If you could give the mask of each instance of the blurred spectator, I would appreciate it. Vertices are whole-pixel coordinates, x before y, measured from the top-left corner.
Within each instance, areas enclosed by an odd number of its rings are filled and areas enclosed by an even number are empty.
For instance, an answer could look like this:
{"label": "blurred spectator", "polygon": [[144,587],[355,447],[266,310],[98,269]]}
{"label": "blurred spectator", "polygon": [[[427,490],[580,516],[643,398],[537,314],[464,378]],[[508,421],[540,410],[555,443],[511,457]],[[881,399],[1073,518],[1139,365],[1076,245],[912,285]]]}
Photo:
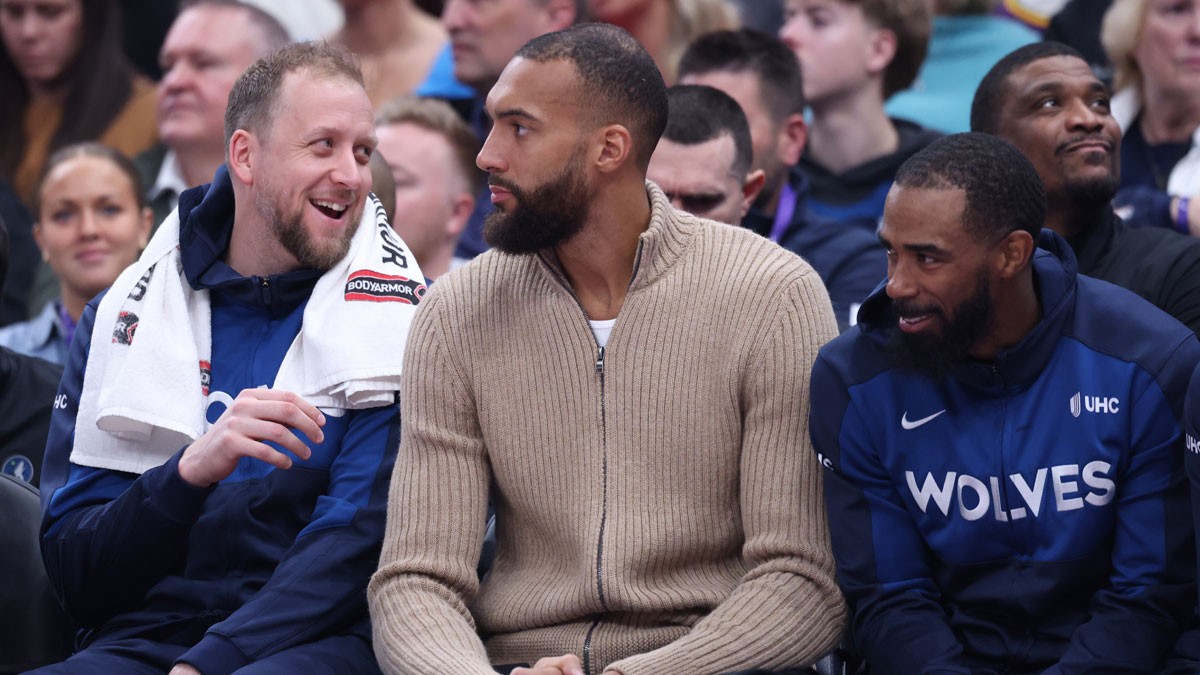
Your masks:
{"label": "blurred spectator", "polygon": [[86,143],[61,149],[49,159],[37,192],[34,234],[43,256],[60,280],[60,298],[47,304],[34,319],[0,329],[0,345],[63,365],[77,323],[87,302],[110,285],[124,269],[135,261],[148,240],[151,227],[151,211],[144,203],[139,175],[131,162],[117,151],[97,143]]}
{"label": "blurred spectator", "polygon": [[771,34],[776,34],[783,23],[783,0],[731,0],[738,9],[742,26]]}
{"label": "blurred spectator", "polygon": [[159,144],[136,158],[153,212],[155,228],[175,207],[180,193],[186,189],[210,182],[217,168],[225,162],[224,115],[229,93],[237,77],[258,58],[288,43],[287,31],[272,16],[254,6],[233,0],[193,0],[184,3],[182,12],[173,24],[162,47],[160,59],[165,74],[157,89],[157,125]]}
{"label": "blurred spectator", "polygon": [[874,234],[874,225],[882,215],[885,198],[899,164],[940,135],[911,122],[889,118],[883,104],[889,97],[913,84],[926,52],[932,24],[930,0],[787,0],[781,38],[798,56],[803,74],[804,92],[812,113],[807,146],[798,166],[811,182],[809,207],[819,215],[842,222],[862,223]]}
{"label": "blurred spectator", "polygon": [[245,0],[271,15],[284,25],[289,35],[296,41],[318,40],[333,35],[342,27],[344,16],[341,7],[336,0]]}
{"label": "blurred spectator", "polygon": [[1131,290],[1200,334],[1200,241],[1162,228],[1131,229],[1112,211],[1111,202],[1119,183],[1121,132],[1108,107],[1109,91],[1078,52],[1060,43],[1045,42],[1025,46],[1000,60],[981,82],[972,109],[972,129],[997,136],[1015,145],[1031,161],[1045,187],[1047,198],[1046,227],[1065,237],[1075,252],[1079,272]]}
{"label": "blurred spectator", "polygon": [[928,52],[917,78],[911,87],[899,92],[888,101],[886,109],[890,116],[906,119],[945,133],[958,133],[968,130],[972,94],[987,71],[1002,57],[1018,47],[1038,40],[1038,33],[1010,19],[991,14],[992,0],[935,0],[936,11]]}
{"label": "blurred spectator", "polygon": [[9,260],[6,277],[0,277],[0,283],[3,287],[3,295],[0,301],[0,327],[28,319],[28,301],[35,274],[39,261],[38,250],[32,234],[32,217],[5,181],[0,180],[0,220],[4,221],[8,230],[8,246]]}
{"label": "blurred spectator", "polygon": [[886,274],[886,260],[874,234],[874,219],[850,227],[812,213],[808,206],[809,183],[803,173],[793,169],[804,149],[808,132],[802,115],[805,105],[801,72],[795,55],[776,38],[748,29],[719,31],[698,38],[686,51],[680,65],[681,83],[711,85],[731,95],[740,105],[748,121],[754,153],[753,169],[761,169],[765,175],[764,188],[740,223],[800,255],[814,266],[829,290],[841,329],[853,324],[855,308]]}
{"label": "blurred spectator", "polygon": [[434,280],[455,266],[453,262],[455,246],[474,208],[476,197],[485,186],[484,175],[474,164],[481,145],[469,127],[448,104],[439,100],[404,97],[385,104],[376,117],[377,150],[391,169],[395,184],[395,208],[397,216],[391,223],[415,257],[426,278]]}
{"label": "blurred spectator", "polygon": [[689,43],[699,36],[712,31],[733,29],[739,26],[738,13],[726,0],[587,0],[589,9],[596,20],[614,24],[627,30],[644,45],[658,66],[667,84],[675,84],[679,60]]}
{"label": "blurred spectator", "polygon": [[358,55],[367,85],[367,93],[375,107],[398,96],[414,93],[421,95],[455,99],[468,99],[474,94],[472,90],[454,79],[452,51],[445,31],[436,19],[418,8],[412,0],[339,0],[345,15],[345,23],[334,39]]}
{"label": "blurred spectator", "polygon": [[765,177],[762,171],[751,167],[753,153],[749,128],[744,114],[736,101],[719,89],[697,85],[677,85],[668,89],[668,122],[649,162],[647,177],[661,188],[674,207],[701,217],[738,226],[763,187]]}
{"label": "blurred spectator", "polygon": [[[42,359],[21,355],[0,345],[0,410],[4,413],[0,420],[0,472],[37,486],[39,477],[54,399],[63,370],[61,365],[53,364]],[[9,256],[8,239],[4,220],[0,217],[0,288],[6,275]]]}
{"label": "blurred spectator", "polygon": [[807,130],[804,118],[805,101],[799,64],[794,54],[778,38],[750,29],[710,32],[696,39],[684,53],[679,65],[680,83],[706,85],[720,89],[737,101],[749,124],[753,151],[752,169],[761,170],[765,177],[762,190],[742,224],[777,242],[791,217],[791,209],[786,206],[777,214],[781,200],[793,205],[797,197],[788,182],[789,170],[797,163],[804,147]]}
{"label": "blurred spectator", "polygon": [[1111,84],[1113,76],[1111,64],[1100,39],[1102,19],[1112,0],[1070,0],[1051,19],[1042,37],[1047,41],[1055,41],[1072,47],[1081,53],[1101,81]]}
{"label": "blurred spectator", "polygon": [[114,0],[6,0],[0,4],[0,37],[5,45],[0,60],[0,161],[0,179],[10,179],[19,197],[29,204],[43,163],[49,153],[68,144],[96,139],[131,156],[155,143],[153,84],[134,73],[122,51],[120,39],[120,11]]}
{"label": "blurred spectator", "polygon": [[[468,120],[481,143],[487,136],[491,126],[483,110],[485,97],[504,68],[519,48],[532,38],[568,27],[584,20],[586,12],[583,0],[490,0],[486,3],[475,0],[446,0],[441,19],[442,24],[449,34],[453,51],[456,79],[476,89],[476,95]],[[485,189],[477,199],[475,210],[457,245],[455,256],[470,259],[489,248],[482,238],[483,219],[492,211],[489,192]]]}
{"label": "blurred spectator", "polygon": [[1120,190],[1116,202],[1128,208],[1133,221],[1169,227],[1200,235],[1200,197],[1200,157],[1200,3],[1188,0],[1115,0],[1103,19],[1102,40],[1115,69],[1112,113],[1124,132]]}
{"label": "blurred spectator", "polygon": [[162,78],[162,69],[159,60],[159,53],[166,35],[180,8],[180,0],[120,0],[122,19],[122,41],[125,54],[137,71],[152,80],[157,81]]}
{"label": "blurred spectator", "polygon": [[[987,4],[995,6],[994,13],[998,15],[1017,20],[1035,31],[1044,31],[1051,22],[1051,17],[1055,16],[1067,3],[1066,0],[989,0]],[[1090,4],[1101,0],[1088,0]]]}

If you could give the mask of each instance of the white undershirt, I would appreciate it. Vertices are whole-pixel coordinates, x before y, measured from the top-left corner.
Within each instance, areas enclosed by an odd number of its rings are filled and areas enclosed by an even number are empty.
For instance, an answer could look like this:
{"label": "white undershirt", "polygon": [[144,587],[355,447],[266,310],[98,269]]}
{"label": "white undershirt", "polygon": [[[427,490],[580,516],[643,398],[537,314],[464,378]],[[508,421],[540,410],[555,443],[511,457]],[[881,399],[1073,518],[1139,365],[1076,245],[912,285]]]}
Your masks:
{"label": "white undershirt", "polygon": [[600,347],[605,348],[616,318],[608,320],[590,320],[590,322],[593,332]]}

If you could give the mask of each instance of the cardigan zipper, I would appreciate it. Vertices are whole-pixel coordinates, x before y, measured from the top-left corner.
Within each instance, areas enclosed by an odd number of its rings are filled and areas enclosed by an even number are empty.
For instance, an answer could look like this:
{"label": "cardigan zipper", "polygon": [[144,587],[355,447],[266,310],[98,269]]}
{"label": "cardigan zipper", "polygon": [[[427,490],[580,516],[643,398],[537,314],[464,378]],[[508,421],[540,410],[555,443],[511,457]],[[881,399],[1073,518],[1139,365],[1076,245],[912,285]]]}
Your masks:
{"label": "cardigan zipper", "polygon": [[[601,346],[594,330],[591,329],[591,321],[581,301],[567,280],[555,271],[554,275],[575,301],[587,323],[597,349],[595,372],[599,377],[600,391],[600,407],[602,438],[602,508],[596,553],[597,592],[601,606],[604,611],[608,610],[603,580],[603,546],[607,517],[607,430],[605,388],[605,347]],[[601,620],[598,616],[593,622],[586,635],[582,653],[582,665],[584,673],[591,675],[591,650],[592,636]],[[640,267],[643,245],[639,240],[634,267],[627,289],[631,287]],[[548,265],[553,272],[555,267]]]}

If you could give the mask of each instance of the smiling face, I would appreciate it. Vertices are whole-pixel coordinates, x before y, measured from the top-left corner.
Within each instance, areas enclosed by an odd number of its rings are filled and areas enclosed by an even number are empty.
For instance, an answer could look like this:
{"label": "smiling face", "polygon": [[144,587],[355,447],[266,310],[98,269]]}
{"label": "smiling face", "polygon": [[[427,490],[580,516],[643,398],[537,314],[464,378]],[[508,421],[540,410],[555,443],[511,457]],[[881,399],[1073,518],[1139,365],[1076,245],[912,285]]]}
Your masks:
{"label": "smiling face", "polygon": [[1006,80],[1004,97],[996,135],[1013,144],[1031,161],[1044,184],[1051,202],[1068,200],[1081,203],[1106,203],[1111,200],[1119,182],[1120,127],[1110,113],[1108,88],[1095,77],[1087,63],[1073,56],[1054,56],[1035,61],[1014,70]]}
{"label": "smiling face", "polygon": [[201,5],[183,11],[173,24],[165,39],[160,56],[164,74],[157,90],[157,121],[160,140],[174,148],[187,145],[222,146],[224,137],[224,115],[229,94],[238,76],[260,56],[265,41],[261,31],[253,24],[247,12],[236,7]]}
{"label": "smiling face", "polygon": [[371,190],[370,157],[376,145],[372,107],[362,87],[349,79],[319,75],[302,69],[285,75],[269,128],[255,137],[258,153],[252,161],[251,197],[261,219],[300,266],[326,270],[345,256]]}
{"label": "smiling face", "polygon": [[907,364],[938,372],[938,363],[949,364],[962,360],[988,329],[992,320],[991,278],[989,260],[994,247],[978,240],[963,227],[962,219],[966,203],[965,191],[958,189],[905,188],[894,185],[887,197],[879,237],[887,253],[888,263],[887,293],[897,317],[893,356]]}
{"label": "smiling face", "polygon": [[647,178],[660,186],[676,208],[698,216],[730,224],[739,224],[751,202],[743,193],[745,176],[739,177],[732,171],[736,153],[732,136],[726,133],[701,143],[686,145],[663,138],[656,147],[648,168]]}
{"label": "smiling face", "polygon": [[51,86],[64,74],[79,52],[83,33],[83,15],[82,0],[0,0],[0,32],[6,49],[18,71],[25,80],[40,86]]}
{"label": "smiling face", "polygon": [[1200,87],[1200,0],[1147,0],[1142,28],[1133,55],[1149,89],[1156,92],[1194,95]]}
{"label": "smiling face", "polygon": [[149,236],[151,217],[148,209],[139,209],[133,186],[127,176],[109,160],[94,156],[82,155],[61,162],[50,171],[41,185],[39,220],[33,232],[45,258],[60,280],[64,298],[72,295],[85,302],[109,286],[126,267],[134,262]]}

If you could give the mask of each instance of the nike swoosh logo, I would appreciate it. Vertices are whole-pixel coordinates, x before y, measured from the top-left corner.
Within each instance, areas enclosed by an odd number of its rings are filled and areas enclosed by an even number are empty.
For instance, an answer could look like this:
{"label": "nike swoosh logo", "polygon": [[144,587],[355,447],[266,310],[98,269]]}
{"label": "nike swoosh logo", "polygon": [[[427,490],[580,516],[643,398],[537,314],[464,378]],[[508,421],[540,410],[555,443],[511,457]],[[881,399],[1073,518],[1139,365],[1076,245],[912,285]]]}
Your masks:
{"label": "nike swoosh logo", "polygon": [[904,430],[911,430],[921,426],[936,418],[947,411],[944,409],[927,417],[918,420],[910,421],[907,418],[907,411],[902,416],[901,424]]}

